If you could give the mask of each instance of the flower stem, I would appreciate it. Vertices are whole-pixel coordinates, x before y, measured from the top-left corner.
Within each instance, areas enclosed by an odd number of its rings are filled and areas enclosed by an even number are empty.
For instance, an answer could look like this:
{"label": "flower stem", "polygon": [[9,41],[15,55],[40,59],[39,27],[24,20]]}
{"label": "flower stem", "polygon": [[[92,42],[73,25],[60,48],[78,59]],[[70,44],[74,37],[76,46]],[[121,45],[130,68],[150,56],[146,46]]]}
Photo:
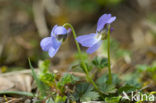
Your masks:
{"label": "flower stem", "polygon": [[87,67],[83,59],[81,54],[81,50],[79,45],[77,41],[76,40],[76,33],[72,25],[68,23],[66,23],[62,26],[66,27],[67,26],[71,28],[73,33],[73,35],[76,45],[78,52],[78,54],[80,57],[83,69],[83,71],[84,71],[86,75],[86,79],[92,84],[97,91],[99,91],[99,90],[92,78],[89,74]]}
{"label": "flower stem", "polygon": [[110,25],[108,25],[108,29],[107,40],[108,48],[107,46],[108,51],[107,49],[108,57],[108,64],[109,78],[108,83],[112,84],[112,78],[111,69],[110,56]]}

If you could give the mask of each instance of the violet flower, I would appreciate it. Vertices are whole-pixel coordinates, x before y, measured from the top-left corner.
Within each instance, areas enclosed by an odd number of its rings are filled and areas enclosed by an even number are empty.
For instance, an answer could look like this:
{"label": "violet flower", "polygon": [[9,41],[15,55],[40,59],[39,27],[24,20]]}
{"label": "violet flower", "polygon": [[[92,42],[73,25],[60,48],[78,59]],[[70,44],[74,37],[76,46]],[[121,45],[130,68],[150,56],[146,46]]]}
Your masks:
{"label": "violet flower", "polygon": [[89,54],[92,54],[94,52],[99,48],[102,43],[103,40],[106,36],[108,29],[108,25],[115,21],[116,17],[115,16],[113,17],[112,18],[111,14],[103,14],[99,19],[97,23],[97,26],[96,33],[93,33],[85,35],[80,36],[75,39],[83,46],[85,47],[89,47],[88,48],[86,52]]}
{"label": "violet flower", "polygon": [[64,26],[59,26],[55,25],[52,30],[51,33],[51,37],[45,37],[45,38],[41,40],[40,45],[43,51],[47,51],[50,57],[54,57],[57,52],[59,49],[63,40],[67,37],[67,32],[66,28],[62,27]]}

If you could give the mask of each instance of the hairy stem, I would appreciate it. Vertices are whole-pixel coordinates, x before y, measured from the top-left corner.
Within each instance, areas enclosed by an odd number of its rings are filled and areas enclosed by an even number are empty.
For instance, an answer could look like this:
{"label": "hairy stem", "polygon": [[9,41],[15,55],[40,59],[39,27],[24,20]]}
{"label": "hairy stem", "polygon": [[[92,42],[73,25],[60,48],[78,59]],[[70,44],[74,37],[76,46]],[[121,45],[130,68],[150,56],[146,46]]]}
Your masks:
{"label": "hairy stem", "polygon": [[108,25],[108,29],[107,40],[108,44],[107,42],[108,46],[107,48],[108,50],[107,49],[108,57],[108,65],[109,77],[109,81],[108,81],[111,85],[112,83],[112,78],[111,69],[110,56],[110,25]]}
{"label": "hairy stem", "polygon": [[81,50],[79,45],[77,41],[76,40],[76,33],[72,25],[68,23],[66,23],[62,26],[67,27],[67,26],[70,27],[72,29],[73,35],[76,45],[78,52],[79,57],[80,57],[83,68],[83,72],[84,71],[86,75],[86,79],[92,84],[97,91],[99,91],[99,90],[92,78],[89,74],[87,67],[83,59],[81,54]]}

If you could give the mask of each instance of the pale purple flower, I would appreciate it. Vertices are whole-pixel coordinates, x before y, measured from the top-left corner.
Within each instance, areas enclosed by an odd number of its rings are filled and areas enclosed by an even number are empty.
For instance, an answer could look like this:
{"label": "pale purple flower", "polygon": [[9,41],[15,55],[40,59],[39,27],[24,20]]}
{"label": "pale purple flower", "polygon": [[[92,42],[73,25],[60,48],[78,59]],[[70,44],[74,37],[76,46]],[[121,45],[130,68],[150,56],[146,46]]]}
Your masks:
{"label": "pale purple flower", "polygon": [[112,18],[111,14],[103,14],[99,19],[97,23],[97,28],[96,33],[93,33],[85,35],[80,36],[75,39],[83,46],[85,47],[89,47],[88,48],[86,52],[89,54],[92,54],[94,52],[99,48],[102,43],[103,40],[102,40],[105,35],[105,32],[109,31],[108,30],[107,25],[108,25],[115,21],[116,17],[115,16],[113,17]]}
{"label": "pale purple flower", "polygon": [[55,25],[52,30],[51,33],[51,37],[45,37],[45,38],[41,40],[40,45],[43,51],[47,51],[50,57],[54,57],[57,52],[59,49],[63,40],[67,35],[67,31],[66,28],[62,27],[64,26],[59,26]]}
{"label": "pale purple flower", "polygon": [[106,24],[110,24],[115,21],[116,17],[115,16],[113,17],[112,18],[111,14],[103,14],[99,19],[97,23],[97,32],[101,32],[104,28]]}

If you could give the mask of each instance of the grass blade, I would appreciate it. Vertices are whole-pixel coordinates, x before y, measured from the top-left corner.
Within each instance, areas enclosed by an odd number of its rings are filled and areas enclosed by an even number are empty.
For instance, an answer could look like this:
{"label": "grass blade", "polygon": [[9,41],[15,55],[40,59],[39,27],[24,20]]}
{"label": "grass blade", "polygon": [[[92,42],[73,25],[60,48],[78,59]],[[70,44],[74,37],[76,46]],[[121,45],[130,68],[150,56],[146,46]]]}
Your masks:
{"label": "grass blade", "polygon": [[32,65],[30,59],[28,59],[30,68],[31,68],[33,77],[39,90],[41,97],[45,97],[46,95],[46,88],[44,84],[38,79],[37,74],[36,74]]}
{"label": "grass blade", "polygon": [[0,94],[13,94],[26,96],[30,97],[34,97],[34,94],[33,94],[29,92],[16,91],[0,91]]}

